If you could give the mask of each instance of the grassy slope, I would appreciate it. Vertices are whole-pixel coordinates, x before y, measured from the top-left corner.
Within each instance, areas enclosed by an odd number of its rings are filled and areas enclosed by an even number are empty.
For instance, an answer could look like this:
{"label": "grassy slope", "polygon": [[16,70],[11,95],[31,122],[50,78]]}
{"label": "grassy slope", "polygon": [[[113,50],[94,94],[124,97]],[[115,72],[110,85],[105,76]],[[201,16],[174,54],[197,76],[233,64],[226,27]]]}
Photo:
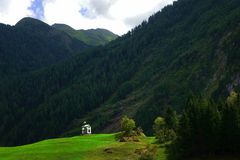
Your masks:
{"label": "grassy slope", "polygon": [[93,46],[104,45],[109,42],[117,38],[119,36],[105,29],[98,29],[80,30],[76,30],[69,26],[64,24],[54,24],[53,27],[57,29],[65,32],[72,37],[77,39],[89,45]]}
{"label": "grassy slope", "polygon": [[95,29],[97,30],[92,29],[90,30],[66,30],[65,32],[68,34],[72,37],[82,41],[87,44],[90,45],[95,46],[104,45],[113,40],[117,38],[118,36],[111,32],[107,30],[101,29]]}
{"label": "grassy slope", "polygon": [[[7,160],[47,160],[82,160],[86,159],[97,160],[109,160],[132,159],[130,160],[138,159],[139,155],[133,152],[137,149],[141,149],[146,147],[149,143],[153,142],[154,138],[145,138],[141,139],[141,142],[129,142],[125,143],[121,142],[116,142],[114,134],[98,134],[100,135],[82,136],[75,137],[69,138],[64,138],[47,140],[32,144],[23,146],[15,147],[0,147],[0,159]],[[165,148],[161,148],[159,152],[160,153],[159,160],[162,160],[166,159]],[[109,148],[112,153],[108,153],[103,150]]]}
{"label": "grassy slope", "polygon": [[74,32],[65,32],[67,33],[71,36],[78,39],[78,40],[82,40],[84,42],[89,45],[97,46],[99,45],[103,45],[117,38],[118,36],[111,32],[107,30],[103,29],[93,29],[89,30],[77,30],[73,33]]}
{"label": "grassy slope", "polygon": [[[137,160],[139,157],[139,153],[134,153],[138,149],[144,149],[147,147],[156,148],[155,144],[153,144],[154,140],[154,137],[141,138],[140,142],[119,142],[115,140],[115,134],[96,134],[98,135],[82,136],[78,136],[70,138],[63,138],[53,139],[47,140],[32,144],[22,146],[12,147],[0,147],[0,160],[123,160],[121,159],[130,160]],[[167,160],[167,155],[165,145],[159,147],[155,152],[157,156],[156,160]],[[214,157],[208,158],[203,158],[190,159],[193,160],[238,160],[238,158],[222,157]],[[107,153],[104,149],[109,149],[112,153]]]}

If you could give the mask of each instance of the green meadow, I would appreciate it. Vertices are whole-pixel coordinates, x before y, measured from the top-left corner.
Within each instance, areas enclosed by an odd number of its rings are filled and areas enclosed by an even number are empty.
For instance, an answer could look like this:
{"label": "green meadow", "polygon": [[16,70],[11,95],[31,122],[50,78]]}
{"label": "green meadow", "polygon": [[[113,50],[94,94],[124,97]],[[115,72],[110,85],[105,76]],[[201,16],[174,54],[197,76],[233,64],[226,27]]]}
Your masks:
{"label": "green meadow", "polygon": [[[132,160],[139,159],[141,153],[137,152],[149,147],[157,146],[154,143],[155,139],[152,137],[142,137],[139,142],[118,142],[115,138],[115,134],[98,134],[94,135],[80,136],[69,138],[64,138],[52,139],[39,142],[32,144],[22,146],[12,147],[0,147],[0,160],[123,160]],[[159,160],[166,160],[165,147],[154,147],[158,149],[155,152]]]}
{"label": "green meadow", "polygon": [[[153,151],[155,156],[156,160],[167,160],[167,156],[166,149],[165,145],[155,145],[155,137],[142,137],[139,142],[118,142],[115,138],[115,134],[93,134],[95,135],[79,136],[68,138],[64,138],[52,139],[46,140],[32,144],[22,146],[10,147],[0,147],[0,160],[139,160],[141,153],[139,152],[144,152],[147,148]],[[238,158],[230,157],[206,157],[202,158],[192,159],[193,160],[239,160]]]}

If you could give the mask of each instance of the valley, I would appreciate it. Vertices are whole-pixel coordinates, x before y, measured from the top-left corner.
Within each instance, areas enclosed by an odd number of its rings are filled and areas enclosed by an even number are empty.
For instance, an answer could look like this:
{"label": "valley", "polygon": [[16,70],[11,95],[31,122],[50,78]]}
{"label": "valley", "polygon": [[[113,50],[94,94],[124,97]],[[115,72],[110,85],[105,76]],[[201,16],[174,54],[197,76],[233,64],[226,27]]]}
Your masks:
{"label": "valley", "polygon": [[[126,158],[145,160],[139,155],[147,148],[154,151],[154,158],[161,160],[177,160],[170,157],[169,148],[180,157],[204,159],[215,160],[236,160],[232,158],[238,151],[240,139],[240,50],[240,0],[178,0],[158,11],[145,20],[139,25],[120,36],[106,29],[99,29],[77,30],[66,24],[58,23],[50,25],[38,19],[27,17],[23,18],[14,25],[0,24],[0,149],[0,159],[7,160],[76,159],[122,159]],[[125,116],[134,119],[134,134],[141,130],[147,137],[140,137],[140,142],[118,142],[113,133],[120,133],[122,127],[121,120]],[[88,121],[93,129],[94,135],[80,136],[82,123]],[[166,113],[169,109],[174,123],[169,127],[167,123]],[[159,122],[158,131],[154,127],[156,118]],[[82,9],[87,13],[86,8]]]}

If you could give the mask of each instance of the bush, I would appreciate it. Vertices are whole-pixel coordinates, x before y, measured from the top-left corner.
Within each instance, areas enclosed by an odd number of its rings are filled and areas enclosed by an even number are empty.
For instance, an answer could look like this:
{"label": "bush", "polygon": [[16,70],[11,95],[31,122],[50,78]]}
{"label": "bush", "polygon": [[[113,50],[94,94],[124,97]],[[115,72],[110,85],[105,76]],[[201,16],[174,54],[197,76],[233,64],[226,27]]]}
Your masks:
{"label": "bush", "polygon": [[174,140],[176,138],[176,134],[174,130],[173,129],[169,129],[165,122],[165,119],[161,117],[157,117],[154,122],[153,128],[155,132],[156,138],[157,138],[159,143],[166,143],[166,142]]}
{"label": "bush", "polygon": [[133,131],[136,127],[135,122],[134,120],[129,118],[126,116],[124,116],[121,121],[121,130],[124,134],[124,136],[131,136],[133,132]]}
{"label": "bush", "polygon": [[159,143],[165,143],[169,141],[175,140],[176,138],[176,132],[175,134],[174,130],[170,129],[162,129],[156,133],[156,138],[157,138]]}
{"label": "bush", "polygon": [[165,119],[161,117],[157,117],[154,122],[153,129],[155,132],[156,133],[165,128],[166,122],[165,124]]}

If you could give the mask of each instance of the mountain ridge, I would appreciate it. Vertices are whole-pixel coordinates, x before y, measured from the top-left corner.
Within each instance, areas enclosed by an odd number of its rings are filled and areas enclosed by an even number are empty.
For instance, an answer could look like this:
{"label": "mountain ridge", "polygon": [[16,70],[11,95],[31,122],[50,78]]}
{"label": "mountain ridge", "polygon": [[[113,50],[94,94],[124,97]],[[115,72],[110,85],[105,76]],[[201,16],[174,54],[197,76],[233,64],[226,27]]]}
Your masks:
{"label": "mountain ridge", "polygon": [[48,24],[44,22],[34,18],[29,17],[25,17],[21,19],[15,24],[15,27],[19,27],[34,26],[41,26],[39,25],[50,26]]}
{"label": "mountain ridge", "polygon": [[67,33],[68,34],[74,38],[75,38],[84,42],[89,45],[96,46],[100,45],[104,45],[117,38],[119,36],[115,34],[108,30],[99,28],[95,29],[89,29],[85,30],[81,29],[80,30],[76,30],[69,26],[65,24],[53,24],[52,26],[57,29]]}
{"label": "mountain ridge", "polygon": [[40,69],[62,61],[72,56],[77,54],[90,47],[86,44],[81,41],[72,38],[67,34],[57,30],[45,23],[36,19],[30,18],[28,17],[21,20],[14,26],[7,25],[1,24],[0,29],[0,44],[1,42],[0,51],[1,56],[0,63],[0,72],[2,77],[14,76],[20,74],[29,72]]}

